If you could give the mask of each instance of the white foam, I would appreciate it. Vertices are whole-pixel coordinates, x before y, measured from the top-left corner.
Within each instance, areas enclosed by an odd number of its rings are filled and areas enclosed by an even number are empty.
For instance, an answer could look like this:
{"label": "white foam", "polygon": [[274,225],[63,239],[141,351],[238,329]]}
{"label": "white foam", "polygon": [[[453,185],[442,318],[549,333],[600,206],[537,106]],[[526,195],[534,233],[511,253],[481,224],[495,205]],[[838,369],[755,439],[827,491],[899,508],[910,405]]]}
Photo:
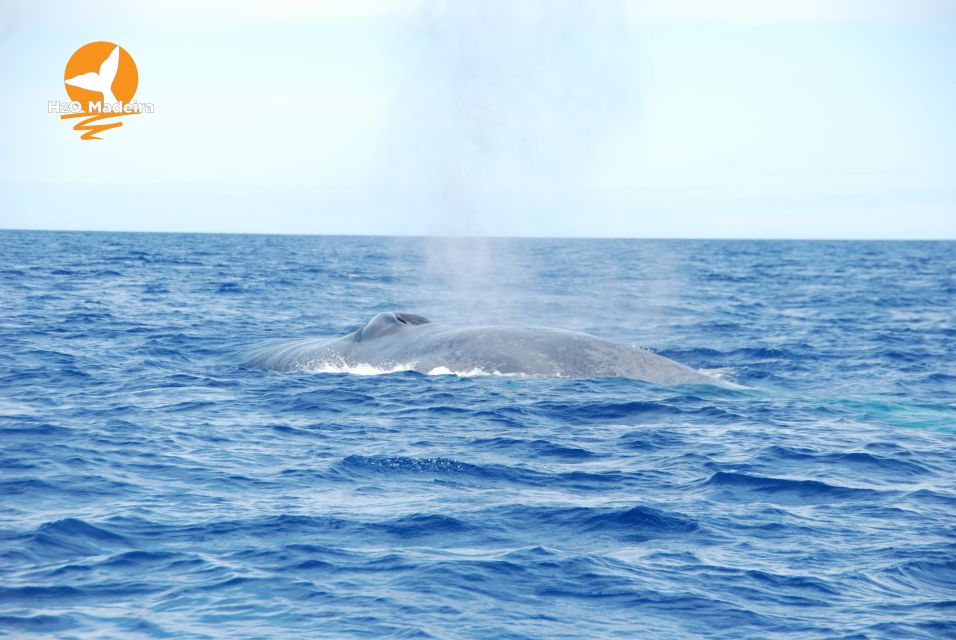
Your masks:
{"label": "white foam", "polygon": [[469,370],[459,371],[452,370],[445,366],[434,367],[428,374],[432,376],[439,375],[454,375],[460,377],[500,376],[503,377],[521,377],[523,374],[514,373],[510,374],[502,373],[496,370],[489,372],[477,367]]}
{"label": "white foam", "polygon": [[698,373],[713,379],[720,381],[733,388],[742,389],[749,389],[745,385],[741,385],[735,381],[735,370],[730,367],[722,367],[718,368],[705,368],[697,369]]}
{"label": "white foam", "polygon": [[733,382],[733,377],[735,373],[734,369],[730,367],[721,367],[719,368],[705,368],[697,369],[697,371],[703,375],[720,380]]}
{"label": "white foam", "polygon": [[[295,371],[310,373],[333,373],[363,376],[377,376],[416,370],[417,362],[398,364],[391,367],[379,367],[369,364],[347,364],[343,362],[324,361],[308,362],[297,367]],[[498,377],[512,377],[523,378],[532,377],[522,373],[503,373],[496,370],[488,371],[478,367],[465,370],[453,370],[443,364],[427,371],[425,375],[434,376],[442,376],[449,375],[464,378],[493,376]],[[744,389],[748,388],[733,381],[735,371],[729,367],[708,369],[697,369],[699,373],[733,387]],[[561,373],[551,377],[562,378]]]}
{"label": "white foam", "polygon": [[[311,373],[342,373],[363,376],[375,376],[416,370],[417,362],[398,364],[391,367],[379,367],[369,364],[347,364],[343,362],[325,361],[308,362],[298,367],[296,371]],[[477,367],[466,370],[453,370],[446,366],[442,365],[427,371],[427,375],[432,376],[452,375],[463,378],[490,376],[513,377],[527,377],[523,374],[517,373],[502,373],[496,370],[488,371]]]}
{"label": "white foam", "polygon": [[325,362],[314,362],[302,366],[296,369],[299,371],[311,373],[344,373],[353,375],[368,376],[382,375],[412,370],[414,369],[414,364],[402,365],[397,365],[391,368],[382,368],[367,364],[348,365],[343,363]]}

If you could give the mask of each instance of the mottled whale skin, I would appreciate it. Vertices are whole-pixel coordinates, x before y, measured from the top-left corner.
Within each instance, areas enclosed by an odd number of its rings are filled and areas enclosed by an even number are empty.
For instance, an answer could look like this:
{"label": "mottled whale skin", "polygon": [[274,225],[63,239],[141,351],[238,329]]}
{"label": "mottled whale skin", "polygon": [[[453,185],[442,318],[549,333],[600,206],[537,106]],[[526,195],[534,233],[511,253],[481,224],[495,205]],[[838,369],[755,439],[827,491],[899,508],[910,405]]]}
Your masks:
{"label": "mottled whale skin", "polygon": [[281,371],[309,370],[368,365],[383,370],[402,368],[426,373],[445,370],[457,373],[478,371],[489,373],[575,378],[626,377],[657,384],[705,384],[732,386],[674,361],[639,348],[618,344],[580,332],[540,327],[477,326],[437,323],[415,314],[386,312],[378,314],[364,327],[337,339],[300,339],[265,344],[247,353],[245,365]]}

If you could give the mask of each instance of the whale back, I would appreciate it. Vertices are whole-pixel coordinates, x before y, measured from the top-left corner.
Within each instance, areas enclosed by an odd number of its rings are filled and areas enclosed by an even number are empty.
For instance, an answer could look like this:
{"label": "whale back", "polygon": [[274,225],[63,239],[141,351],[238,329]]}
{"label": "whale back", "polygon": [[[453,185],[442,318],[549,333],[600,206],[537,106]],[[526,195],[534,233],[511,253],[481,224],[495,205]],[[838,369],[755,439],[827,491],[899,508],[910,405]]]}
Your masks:
{"label": "whale back", "polygon": [[396,332],[407,326],[413,326],[430,323],[428,319],[420,315],[401,312],[384,312],[378,314],[355,334],[355,342],[366,341]]}
{"label": "whale back", "polygon": [[384,312],[375,316],[363,327],[338,339],[305,339],[268,343],[248,352],[246,365],[285,371],[314,370],[370,366],[383,372],[412,369],[423,373],[440,372],[479,372],[495,374],[585,378],[604,377],[627,377],[660,384],[704,384],[728,385],[677,362],[638,347],[614,343],[592,335],[550,327],[459,325],[430,322],[426,317],[407,313]]}

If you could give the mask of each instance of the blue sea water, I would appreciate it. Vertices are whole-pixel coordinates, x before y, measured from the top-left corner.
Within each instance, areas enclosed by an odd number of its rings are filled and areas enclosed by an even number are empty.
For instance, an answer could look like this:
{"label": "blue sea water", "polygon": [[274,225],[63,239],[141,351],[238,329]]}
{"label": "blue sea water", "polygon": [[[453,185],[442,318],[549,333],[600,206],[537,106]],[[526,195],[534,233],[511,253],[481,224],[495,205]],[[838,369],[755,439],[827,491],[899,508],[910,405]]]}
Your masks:
{"label": "blue sea water", "polygon": [[[0,636],[71,638],[956,638],[956,243],[424,239],[28,232],[0,233]],[[544,379],[490,376],[273,372],[239,367],[241,351],[270,338],[343,335],[384,309],[417,312],[441,321],[559,326],[639,345],[747,387],[662,387],[624,379]]]}

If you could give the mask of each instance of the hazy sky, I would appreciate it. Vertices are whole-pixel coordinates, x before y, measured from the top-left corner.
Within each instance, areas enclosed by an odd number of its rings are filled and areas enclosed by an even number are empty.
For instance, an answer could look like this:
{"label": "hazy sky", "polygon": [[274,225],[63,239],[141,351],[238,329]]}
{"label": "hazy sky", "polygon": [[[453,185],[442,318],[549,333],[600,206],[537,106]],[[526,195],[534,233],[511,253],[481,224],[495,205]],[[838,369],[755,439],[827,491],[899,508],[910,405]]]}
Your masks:
{"label": "hazy sky", "polygon": [[[674,237],[956,238],[956,2],[949,0],[742,0],[414,2],[410,1],[254,2],[69,3],[0,0],[0,117],[5,129],[0,147],[0,228],[88,229],[312,233]],[[130,51],[140,70],[137,100],[155,103],[156,113],[132,118],[98,142],[80,141],[69,123],[47,113],[47,101],[65,99],[63,68],[75,48],[94,40],[113,41]]]}

